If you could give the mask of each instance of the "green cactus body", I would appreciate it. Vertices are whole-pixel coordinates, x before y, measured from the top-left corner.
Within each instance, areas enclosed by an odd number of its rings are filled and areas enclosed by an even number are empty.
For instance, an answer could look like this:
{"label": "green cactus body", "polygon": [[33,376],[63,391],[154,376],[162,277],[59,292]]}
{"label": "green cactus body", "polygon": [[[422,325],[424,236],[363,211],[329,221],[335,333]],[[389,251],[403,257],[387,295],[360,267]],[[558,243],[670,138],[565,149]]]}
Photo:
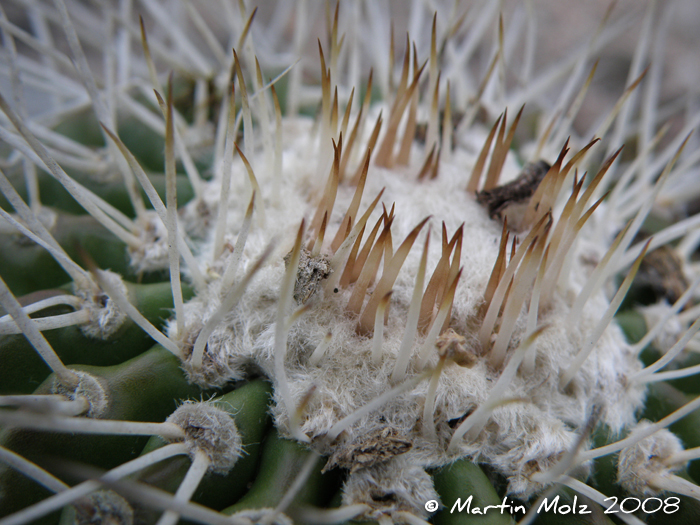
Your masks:
{"label": "green cactus body", "polygon": [[[104,411],[98,416],[103,419],[138,421],[156,421],[164,419],[175,408],[175,399],[185,399],[198,394],[198,390],[187,383],[179,368],[177,359],[161,347],[156,346],[141,355],[118,365],[103,367],[76,365],[73,369],[86,372],[95,378],[105,391]],[[147,439],[142,436],[77,435],[72,433],[48,433],[16,428],[5,428],[0,436],[0,444],[9,449],[52,471],[50,464],[60,457],[64,460],[98,466],[102,468],[113,468],[131,458],[143,448]],[[4,467],[0,475],[3,497],[10,511],[16,510],[40,499],[44,496],[35,483],[10,468]],[[49,376],[33,393],[38,394],[55,393],[56,381],[55,376]]]}
{"label": "green cactus body", "polygon": [[[129,318],[113,333],[105,339],[84,334],[79,326],[73,325],[44,332],[48,341],[62,360],[67,363],[106,366],[118,364],[137,356],[152,346],[153,340]],[[29,393],[50,374],[50,370],[35,352],[22,334],[0,335],[0,357],[6,365],[0,372],[0,394]],[[159,327],[169,315],[172,305],[171,287],[166,282],[146,285],[128,284],[127,286],[131,300],[150,322]],[[64,310],[73,311],[68,306]]]}
{"label": "green cactus body", "polygon": [[[269,428],[270,419],[266,412],[271,390],[269,383],[258,380],[247,384],[229,393],[214,399],[211,403],[223,409],[232,415],[241,433],[244,453],[235,466],[226,476],[212,474],[201,483],[192,500],[205,505],[220,510],[237,500],[248,491],[249,486],[258,468],[263,440]],[[185,476],[191,462],[186,456],[176,456],[146,469],[139,474],[139,480],[171,492],[175,492]],[[153,436],[143,449],[142,455],[162,446],[166,443],[161,437]],[[137,520],[157,519],[158,516],[139,516],[139,509],[136,514]],[[147,512],[144,508],[141,512]]]}
{"label": "green cactus body", "polygon": [[[244,511],[252,511],[264,509],[275,509],[294,482],[298,473],[308,459],[311,452],[293,441],[282,438],[273,430],[268,436],[263,446],[262,456],[257,478],[249,490],[237,503],[224,509],[223,513],[229,515]],[[326,504],[337,488],[337,479],[334,472],[324,475],[321,472],[324,462],[323,457],[317,457],[311,470],[311,474],[306,482],[299,490],[295,498],[295,505],[314,505],[321,506]]]}
{"label": "green cactus body", "polygon": [[467,460],[459,460],[433,473],[433,479],[437,490],[443,500],[444,508],[434,517],[434,523],[446,525],[472,524],[495,525],[506,525],[514,523],[510,513],[501,511],[495,508],[483,515],[473,514],[467,508],[459,513],[459,504],[453,513],[452,510],[458,499],[463,506],[463,500],[473,495],[473,507],[482,509],[489,505],[497,506],[501,503],[501,499],[489,480],[479,466]]}

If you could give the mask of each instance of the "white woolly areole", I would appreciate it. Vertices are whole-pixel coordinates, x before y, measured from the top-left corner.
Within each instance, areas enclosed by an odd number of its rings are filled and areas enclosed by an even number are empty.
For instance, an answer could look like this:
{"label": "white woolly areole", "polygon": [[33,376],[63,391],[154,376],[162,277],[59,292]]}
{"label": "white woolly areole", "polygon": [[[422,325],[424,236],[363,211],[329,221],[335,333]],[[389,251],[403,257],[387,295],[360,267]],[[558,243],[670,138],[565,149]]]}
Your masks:
{"label": "white woolly areole", "polygon": [[76,510],[76,525],[90,525],[94,524],[111,525],[132,525],[134,522],[134,513],[132,507],[122,496],[111,490],[99,490],[74,502],[73,505]]}
{"label": "white woolly areole", "polygon": [[[194,239],[202,239],[207,237],[207,232],[211,229],[215,228],[218,204],[220,199],[215,195],[205,193],[204,195],[191,201],[186,205],[178,210],[179,215],[187,235]],[[211,186],[206,184],[205,189]],[[166,253],[166,266],[168,263]]]}
{"label": "white woolly areole", "polygon": [[[288,330],[284,370],[290,398],[285,400],[274,367],[275,331],[280,288],[285,271],[284,256],[290,252],[302,217],[310,221],[321,198],[331,163],[318,167],[318,141],[312,133],[312,121],[297,118],[283,121],[283,174],[277,181],[271,168],[271,161],[262,154],[248,155],[262,190],[234,286],[273,238],[278,240],[272,255],[251,281],[240,301],[227,313],[208,338],[201,369],[187,368],[191,379],[216,386],[244,377],[251,367],[261,370],[275,385],[273,416],[280,431],[290,433],[287,406],[299,406],[314,386],[299,427],[321,454],[336,453],[357,437],[389,427],[414,445],[405,457],[420,467],[435,467],[455,460],[446,450],[455,422],[485,403],[502,370],[492,370],[482,356],[470,368],[447,363],[439,379],[434,404],[437,441],[423,437],[423,413],[428,387],[427,380],[391,399],[343,430],[338,443],[330,444],[324,438],[335,424],[396,386],[390,380],[402,341],[427,228],[432,229],[426,283],[441,255],[440,231],[443,220],[450,238],[464,222],[464,235],[460,264],[463,270],[452,305],[450,327],[466,339],[467,353],[483,355],[477,336],[483,316],[483,295],[498,253],[502,226],[464,190],[477,154],[473,149],[457,147],[443,163],[435,180],[416,181],[425,153],[416,143],[410,165],[385,169],[371,163],[358,216],[384,187],[381,203],[396,210],[391,230],[394,252],[418,222],[433,216],[416,240],[394,284],[379,365],[372,363],[372,336],[357,335],[357,318],[345,312],[354,285],[325,295],[322,289],[307,300],[308,309]],[[634,413],[643,404],[643,387],[626,380],[642,367],[616,324],[608,327],[564,393],[559,386],[560,378],[592,333],[610,303],[602,291],[590,297],[575,324],[566,324],[566,316],[594,267],[590,261],[601,260],[610,240],[596,236],[595,213],[573,246],[567,267],[547,304],[541,304],[538,323],[549,325],[529,349],[536,355],[533,373],[517,373],[502,396],[526,401],[498,406],[476,439],[460,443],[458,455],[489,464],[509,479],[509,492],[528,496],[542,487],[528,480],[533,473],[549,469],[574,444],[594,405],[600,407],[603,422],[617,430],[634,422]],[[185,305],[185,354],[230,289],[221,289],[221,280],[213,278],[204,292]],[[233,163],[226,232],[228,240],[236,238],[253,191],[238,157]],[[354,194],[356,186],[340,183],[322,254],[335,235]],[[229,262],[230,250],[213,262],[214,228],[200,247],[199,265],[217,270],[209,275],[220,275]],[[509,343],[507,358],[526,336],[527,299]],[[417,353],[425,338],[419,334],[414,340],[406,378],[418,376]],[[203,195],[212,210],[221,190],[218,178],[205,185]],[[500,182],[515,179],[520,168],[509,153]],[[331,338],[317,367],[308,360],[330,331]],[[485,130],[476,126],[465,135],[476,135],[465,143],[482,144]],[[365,238],[383,210],[379,203],[367,223]],[[427,368],[437,366],[438,352],[432,348]],[[275,200],[272,188],[277,184],[280,198]],[[347,177],[351,177],[356,165],[350,162]],[[371,125],[362,133],[366,140]]]}
{"label": "white woolly areole", "polygon": [[362,469],[349,475],[343,487],[342,505],[365,504],[371,507],[363,515],[364,519],[375,520],[384,515],[390,515],[394,512],[405,511],[425,519],[430,515],[425,508],[425,502],[432,500],[440,500],[431,478],[421,467],[414,465],[403,456],[399,456],[387,462],[367,468]]}
{"label": "white woolly areole", "polygon": [[[83,300],[82,309],[89,312],[90,319],[79,327],[86,336],[97,339],[107,339],[120,328],[127,318],[127,314],[122,311],[106,294],[95,288],[92,283],[85,283],[86,287],[74,283],[74,294]],[[128,297],[128,290],[120,275],[107,270],[101,271],[102,278],[109,281],[113,287],[119,289],[124,296]]]}
{"label": "white woolly areole", "polygon": [[88,401],[89,408],[85,414],[87,417],[98,418],[107,411],[109,400],[106,390],[99,379],[85,372],[73,370],[72,371],[78,378],[78,385],[73,389],[66,388],[56,377],[51,388],[52,393],[66,396],[69,400],[73,401],[82,397]]}
{"label": "white woolly areole", "polygon": [[666,319],[668,312],[673,308],[664,300],[655,304],[638,308],[645,320],[646,326],[650,329],[663,319],[664,321],[653,340],[654,348],[660,351],[664,352],[672,347],[680,338],[683,332],[688,327],[684,327],[677,315],[672,315]]}
{"label": "white woolly areole", "polygon": [[[288,517],[281,513],[276,513],[274,509],[270,508],[262,508],[260,509],[251,509],[238,512],[232,515],[232,519],[236,518],[236,523],[246,523],[246,521],[252,525],[256,525],[260,523],[266,523],[269,525],[293,525],[293,521]],[[270,521],[272,514],[275,517]]]}
{"label": "white woolly areole", "polygon": [[209,458],[210,462],[209,470],[215,473],[225,475],[231,470],[243,452],[242,445],[242,440],[232,417],[226,412],[208,403],[187,401],[168,417],[166,421],[178,425],[185,433],[184,441],[189,454],[192,459],[198,449],[205,452]]}
{"label": "white woolly areole", "polygon": [[161,219],[155,211],[147,210],[140,222],[141,227],[137,229],[137,233],[141,242],[137,247],[129,247],[130,265],[136,273],[145,273],[157,271],[169,268],[168,247],[168,233],[166,227]]}
{"label": "white woolly areole", "polygon": [[[618,483],[628,492],[639,495],[655,495],[663,490],[655,486],[654,479],[668,476],[680,469],[683,465],[674,465],[670,467],[666,464],[669,459],[683,450],[680,439],[667,429],[661,429],[655,433],[624,449],[620,452],[618,462]],[[649,427],[651,423],[647,421],[640,421],[630,434],[631,437]]]}

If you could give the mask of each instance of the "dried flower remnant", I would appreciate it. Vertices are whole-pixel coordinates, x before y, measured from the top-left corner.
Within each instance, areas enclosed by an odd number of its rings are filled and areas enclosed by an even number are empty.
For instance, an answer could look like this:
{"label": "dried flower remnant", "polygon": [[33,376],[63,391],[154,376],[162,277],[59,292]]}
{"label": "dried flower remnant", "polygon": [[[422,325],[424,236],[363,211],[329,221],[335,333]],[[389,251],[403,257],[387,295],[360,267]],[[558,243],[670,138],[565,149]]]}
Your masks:
{"label": "dried flower remnant", "polygon": [[[300,256],[293,296],[297,304],[305,304],[312,296],[321,291],[323,285],[323,281],[329,277],[333,271],[331,266],[329,257],[322,255],[312,255],[307,249],[302,249]],[[284,257],[285,265],[288,265],[292,255],[291,252]]]}
{"label": "dried flower remnant", "polygon": [[329,459],[323,470],[328,470],[338,466],[349,469],[352,474],[359,469],[369,467],[382,462],[387,461],[395,456],[408,452],[412,446],[412,441],[401,437],[396,429],[387,426],[376,430],[364,436],[360,436],[353,442],[339,446]]}
{"label": "dried flower remnant", "polygon": [[452,328],[449,328],[439,336],[435,344],[441,359],[448,359],[461,366],[470,366],[474,364],[476,360],[476,355],[470,353],[466,346],[466,338],[455,332]]}
{"label": "dried flower remnant", "polygon": [[537,188],[544,177],[551,167],[546,161],[541,160],[537,162],[526,164],[518,177],[513,181],[489,190],[484,190],[477,192],[476,197],[477,202],[486,207],[491,218],[502,217],[507,208],[512,205],[527,203]]}
{"label": "dried flower remnant", "polygon": [[678,300],[688,288],[690,284],[684,274],[683,262],[670,246],[662,246],[648,253],[643,260],[638,273],[636,285],[642,287],[648,287],[655,302],[662,300],[672,304]]}

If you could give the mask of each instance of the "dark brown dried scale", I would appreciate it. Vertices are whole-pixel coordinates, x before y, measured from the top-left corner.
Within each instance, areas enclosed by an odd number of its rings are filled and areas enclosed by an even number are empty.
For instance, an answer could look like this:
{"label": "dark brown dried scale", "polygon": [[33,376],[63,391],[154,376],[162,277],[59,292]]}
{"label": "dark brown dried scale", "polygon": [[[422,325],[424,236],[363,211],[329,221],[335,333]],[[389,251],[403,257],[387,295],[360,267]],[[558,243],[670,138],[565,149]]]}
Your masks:
{"label": "dark brown dried scale", "polygon": [[[330,260],[327,256],[323,255],[312,256],[308,250],[302,248],[299,263],[293,296],[297,304],[305,304],[321,287],[322,281],[328,277],[333,271],[331,267]],[[284,258],[286,266],[291,256],[291,252]]]}
{"label": "dark brown dried scale", "polygon": [[466,339],[462,336],[456,333],[452,328],[447,328],[437,339],[435,345],[440,356],[451,360],[461,366],[470,367],[476,362],[476,355],[466,347]]}
{"label": "dark brown dried scale", "polygon": [[675,303],[687,289],[689,284],[683,272],[682,261],[672,248],[667,246],[662,246],[647,254],[643,259],[636,278],[636,284],[649,287],[657,300],[664,299],[671,304]]}
{"label": "dark brown dried scale", "polygon": [[542,180],[551,167],[546,161],[541,160],[537,162],[526,164],[518,177],[514,180],[508,183],[489,190],[480,191],[476,193],[476,198],[477,202],[488,209],[489,215],[492,219],[501,216],[501,214],[509,205],[524,202],[532,196]]}
{"label": "dark brown dried scale", "polygon": [[412,447],[412,441],[401,437],[396,429],[387,426],[376,430],[357,439],[353,442],[336,448],[334,453],[330,457],[323,470],[329,470],[337,466],[350,469],[351,473],[361,468],[369,467],[382,462],[409,451]]}

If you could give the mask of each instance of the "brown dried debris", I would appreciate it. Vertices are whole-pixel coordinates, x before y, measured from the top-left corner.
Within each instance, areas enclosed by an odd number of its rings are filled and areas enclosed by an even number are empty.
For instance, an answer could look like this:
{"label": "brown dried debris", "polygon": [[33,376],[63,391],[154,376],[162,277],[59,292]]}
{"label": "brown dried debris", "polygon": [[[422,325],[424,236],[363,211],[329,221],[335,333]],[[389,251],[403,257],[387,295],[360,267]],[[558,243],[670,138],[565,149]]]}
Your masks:
{"label": "brown dried debris", "polygon": [[[321,254],[312,257],[311,252],[303,248],[301,250],[300,257],[294,289],[293,296],[297,304],[304,304],[322,288],[322,281],[330,276],[333,271],[331,265],[329,256]],[[284,257],[285,266],[288,266],[292,253],[292,251]]]}
{"label": "brown dried debris", "polygon": [[500,217],[503,211],[510,205],[525,202],[532,196],[542,180],[551,167],[546,161],[542,160],[537,162],[526,164],[518,177],[509,183],[487,190],[476,192],[476,201],[487,208],[491,218]]}
{"label": "brown dried debris", "polygon": [[670,304],[674,304],[688,288],[689,283],[683,272],[683,265],[681,259],[670,246],[662,246],[646,254],[637,273],[635,285],[649,288],[656,300],[664,299]]}
{"label": "brown dried debris", "polygon": [[408,452],[412,447],[412,442],[400,436],[398,430],[387,426],[359,437],[354,441],[338,448],[329,458],[322,472],[327,471],[338,466],[349,469],[351,474],[362,468],[369,467],[388,460],[395,456]]}
{"label": "brown dried debris", "polygon": [[466,339],[462,336],[456,333],[453,329],[449,328],[438,337],[435,344],[440,357],[448,359],[461,366],[470,367],[476,360],[476,356],[473,351],[466,348]]}

